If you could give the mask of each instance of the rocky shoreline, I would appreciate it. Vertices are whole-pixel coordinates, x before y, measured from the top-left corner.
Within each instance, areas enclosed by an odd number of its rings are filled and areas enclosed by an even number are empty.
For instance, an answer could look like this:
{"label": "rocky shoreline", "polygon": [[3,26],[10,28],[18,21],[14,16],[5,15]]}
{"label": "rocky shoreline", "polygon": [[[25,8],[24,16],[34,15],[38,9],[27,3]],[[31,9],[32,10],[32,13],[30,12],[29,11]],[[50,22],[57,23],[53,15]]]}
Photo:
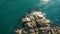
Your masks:
{"label": "rocky shoreline", "polygon": [[23,25],[25,26],[19,29],[18,28],[14,31],[18,34],[60,34],[60,27],[51,25],[50,20],[45,17],[45,14],[39,11],[33,11],[33,12],[28,15],[27,15],[22,19],[22,23],[25,23]]}

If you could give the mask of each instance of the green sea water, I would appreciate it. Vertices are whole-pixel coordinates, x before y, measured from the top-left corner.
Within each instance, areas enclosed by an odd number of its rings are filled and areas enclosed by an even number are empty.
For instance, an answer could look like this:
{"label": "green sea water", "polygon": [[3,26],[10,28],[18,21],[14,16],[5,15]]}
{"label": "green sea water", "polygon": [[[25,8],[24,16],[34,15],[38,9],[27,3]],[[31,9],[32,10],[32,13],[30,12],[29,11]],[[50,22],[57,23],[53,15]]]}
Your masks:
{"label": "green sea water", "polygon": [[[39,10],[47,14],[46,16],[52,21],[50,22],[57,22],[57,25],[60,26],[60,0],[48,0],[50,1],[45,3],[40,0],[0,0],[0,34],[15,34],[14,31],[17,26],[20,25],[20,21],[22,20],[20,20],[22,16],[23,16],[32,10]],[[44,4],[41,4],[42,3]]]}

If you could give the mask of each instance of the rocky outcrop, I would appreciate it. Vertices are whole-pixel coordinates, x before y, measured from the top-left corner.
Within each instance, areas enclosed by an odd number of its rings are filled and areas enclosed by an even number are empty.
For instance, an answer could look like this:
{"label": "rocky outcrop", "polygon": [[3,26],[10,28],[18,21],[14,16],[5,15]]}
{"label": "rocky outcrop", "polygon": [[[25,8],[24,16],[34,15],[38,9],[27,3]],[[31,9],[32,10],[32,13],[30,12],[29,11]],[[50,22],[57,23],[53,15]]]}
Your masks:
{"label": "rocky outcrop", "polygon": [[28,15],[27,15],[22,19],[22,23],[25,23],[23,25],[25,26],[21,28],[14,31],[18,34],[60,34],[60,27],[51,25],[50,20],[45,17],[45,14],[39,11],[35,11],[33,12]]}

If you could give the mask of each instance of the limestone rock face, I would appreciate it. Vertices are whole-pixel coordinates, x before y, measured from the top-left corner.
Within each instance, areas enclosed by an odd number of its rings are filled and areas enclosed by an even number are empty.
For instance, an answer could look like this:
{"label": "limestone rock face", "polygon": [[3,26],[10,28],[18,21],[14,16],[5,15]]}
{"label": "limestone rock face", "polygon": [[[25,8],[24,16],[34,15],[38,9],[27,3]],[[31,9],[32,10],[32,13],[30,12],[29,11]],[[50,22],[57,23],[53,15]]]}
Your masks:
{"label": "limestone rock face", "polygon": [[[19,34],[60,34],[60,27],[51,25],[50,20],[45,17],[45,14],[39,11],[35,11],[29,14],[30,15],[24,16],[26,17],[22,19],[22,23],[23,25],[25,26],[21,28],[16,30],[16,33]],[[25,24],[23,24],[23,23],[24,23]]]}

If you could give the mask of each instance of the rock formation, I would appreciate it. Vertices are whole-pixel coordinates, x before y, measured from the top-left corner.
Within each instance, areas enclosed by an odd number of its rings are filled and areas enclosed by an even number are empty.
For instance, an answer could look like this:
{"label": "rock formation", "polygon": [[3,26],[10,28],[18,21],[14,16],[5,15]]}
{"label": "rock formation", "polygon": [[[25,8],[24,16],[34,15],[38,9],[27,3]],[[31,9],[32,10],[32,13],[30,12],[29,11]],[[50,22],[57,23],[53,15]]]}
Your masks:
{"label": "rock formation", "polygon": [[25,26],[19,29],[17,29],[14,31],[18,34],[60,34],[60,27],[51,25],[50,21],[51,22],[50,20],[46,18],[45,14],[39,11],[34,11],[24,17],[22,20],[22,24]]}

